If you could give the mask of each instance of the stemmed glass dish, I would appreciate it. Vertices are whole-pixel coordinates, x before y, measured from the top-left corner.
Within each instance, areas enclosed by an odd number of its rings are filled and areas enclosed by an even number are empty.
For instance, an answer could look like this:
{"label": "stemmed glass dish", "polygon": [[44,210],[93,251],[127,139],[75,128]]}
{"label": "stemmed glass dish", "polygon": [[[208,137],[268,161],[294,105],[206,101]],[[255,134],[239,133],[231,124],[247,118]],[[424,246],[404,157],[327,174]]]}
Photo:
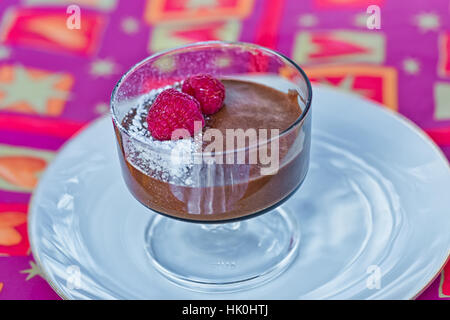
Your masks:
{"label": "stemmed glass dish", "polygon": [[[291,60],[276,52],[253,44],[214,41],[194,44],[156,54],[138,63],[121,78],[114,89],[111,100],[111,109],[124,180],[133,196],[152,211],[160,214],[152,214],[142,241],[151,262],[168,279],[187,288],[200,291],[233,291],[246,289],[263,283],[280,274],[296,257],[300,236],[296,213],[281,206],[301,185],[307,173],[309,160],[311,111],[311,86],[304,72]],[[145,114],[154,99],[164,88],[179,88],[184,79],[197,74],[209,74],[223,81],[227,91],[224,109],[206,119],[207,126],[192,137],[163,141],[154,140],[146,129]]]}

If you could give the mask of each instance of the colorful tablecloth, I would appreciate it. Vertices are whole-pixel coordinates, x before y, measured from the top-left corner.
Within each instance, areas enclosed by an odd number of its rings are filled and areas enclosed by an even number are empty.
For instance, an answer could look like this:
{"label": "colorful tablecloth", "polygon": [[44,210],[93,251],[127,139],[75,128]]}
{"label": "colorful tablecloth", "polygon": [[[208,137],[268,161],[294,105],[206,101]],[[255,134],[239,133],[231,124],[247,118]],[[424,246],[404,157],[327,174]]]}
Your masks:
{"label": "colorful tablecloth", "polygon": [[[279,50],[304,66],[313,81],[323,82],[365,96],[405,115],[425,130],[449,157],[450,153],[450,8],[449,0],[260,0],[150,0],[144,1],[88,0],[27,0],[17,1],[1,0],[0,5],[0,293],[0,299],[55,299],[59,298],[41,276],[30,252],[27,234],[27,211],[31,193],[41,173],[64,142],[88,122],[107,112],[111,90],[121,74],[136,62],[154,52],[190,42],[214,39],[253,42]],[[450,263],[419,299],[448,299],[450,295]],[[374,28],[378,21],[381,29]],[[228,62],[220,60],[225,67]]]}

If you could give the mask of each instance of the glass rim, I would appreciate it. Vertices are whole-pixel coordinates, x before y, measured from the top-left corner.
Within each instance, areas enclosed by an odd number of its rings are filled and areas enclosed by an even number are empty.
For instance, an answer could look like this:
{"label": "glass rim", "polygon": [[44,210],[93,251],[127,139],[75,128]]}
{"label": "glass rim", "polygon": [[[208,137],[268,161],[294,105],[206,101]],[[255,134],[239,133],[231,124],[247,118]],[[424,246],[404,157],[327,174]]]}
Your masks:
{"label": "glass rim", "polygon": [[[192,47],[197,47],[215,45],[220,45],[235,46],[245,48],[252,48],[272,54],[286,61],[294,67],[300,74],[306,84],[307,92],[307,98],[304,100],[305,108],[295,121],[287,128],[280,132],[277,136],[268,138],[264,143],[269,143],[275,139],[279,139],[293,130],[301,123],[310,112],[312,100],[312,88],[310,80],[303,69],[298,64],[288,57],[283,54],[276,51],[256,44],[236,41],[230,41],[214,40],[212,41],[208,41],[196,42],[185,45],[175,47],[155,53],[141,60],[135,64],[127,71],[123,74],[114,87],[110,99],[110,113],[114,123],[120,131],[126,134],[129,138],[145,145],[151,145],[148,141],[144,141],[144,139],[140,139],[129,134],[128,130],[122,126],[121,122],[117,119],[115,111],[114,99],[118,90],[124,81],[137,69],[151,60],[169,53],[179,50]],[[254,146],[248,146],[241,148],[230,150],[226,150],[218,152],[200,152],[203,154],[211,154],[218,155],[239,152],[253,148],[258,148],[259,142]],[[157,149],[154,145],[150,147]]]}

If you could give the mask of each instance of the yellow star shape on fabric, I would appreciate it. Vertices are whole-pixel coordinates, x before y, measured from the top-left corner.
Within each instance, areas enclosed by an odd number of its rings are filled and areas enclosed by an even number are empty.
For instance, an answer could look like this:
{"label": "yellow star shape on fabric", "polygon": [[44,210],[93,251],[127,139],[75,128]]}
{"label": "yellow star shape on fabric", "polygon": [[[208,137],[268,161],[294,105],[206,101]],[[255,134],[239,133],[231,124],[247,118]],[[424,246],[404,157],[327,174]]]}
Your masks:
{"label": "yellow star shape on fabric", "polygon": [[15,103],[25,102],[33,108],[37,113],[45,113],[47,109],[47,103],[49,99],[54,98],[66,100],[68,97],[69,92],[62,91],[54,86],[61,80],[61,74],[52,74],[44,77],[32,78],[25,68],[21,66],[16,66],[14,69],[14,77],[12,81],[7,83],[0,83],[0,90],[3,94],[3,96],[0,100],[0,109]]}
{"label": "yellow star shape on fabric", "polygon": [[127,17],[121,20],[121,28],[124,33],[129,34],[133,34],[139,31],[139,24],[138,20],[132,17]]}
{"label": "yellow star shape on fabric", "polygon": [[95,60],[91,63],[90,70],[90,74],[97,77],[102,77],[109,76],[118,72],[118,66],[110,59],[106,58],[104,59],[99,59]]}
{"label": "yellow star shape on fabric", "polygon": [[42,278],[42,273],[39,267],[32,261],[30,261],[30,264],[31,268],[20,271],[20,273],[28,274],[26,278],[26,282],[27,281],[35,277],[36,276],[41,276]]}
{"label": "yellow star shape on fabric", "polygon": [[403,69],[406,73],[414,75],[420,72],[420,65],[417,59],[411,58],[407,58],[403,60]]}
{"label": "yellow star shape on fabric", "polygon": [[318,18],[315,15],[311,14],[304,14],[300,16],[298,20],[298,24],[303,27],[312,27],[317,25],[319,21],[318,22]]}
{"label": "yellow star shape on fabric", "polygon": [[440,19],[438,15],[434,13],[420,13],[414,17],[414,21],[416,26],[423,32],[434,31],[438,30],[440,26]]}

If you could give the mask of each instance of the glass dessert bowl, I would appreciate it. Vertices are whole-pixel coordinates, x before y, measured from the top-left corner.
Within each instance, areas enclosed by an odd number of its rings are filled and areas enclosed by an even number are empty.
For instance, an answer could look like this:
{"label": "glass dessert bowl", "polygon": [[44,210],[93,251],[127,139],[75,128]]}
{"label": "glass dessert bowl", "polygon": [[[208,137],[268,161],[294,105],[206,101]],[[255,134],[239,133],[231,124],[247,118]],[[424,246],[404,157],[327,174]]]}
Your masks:
{"label": "glass dessert bowl", "polygon": [[[124,180],[133,196],[152,211],[158,213],[152,215],[143,240],[149,258],[158,271],[176,284],[198,291],[237,291],[259,285],[279,275],[296,258],[300,235],[296,213],[281,205],[299,188],[306,176],[309,162],[311,111],[311,85],[304,72],[291,60],[271,50],[252,44],[213,41],[193,44],[156,54],[135,65],[118,82],[112,94],[111,109]],[[194,77],[219,79],[224,94],[217,110],[209,111],[201,97],[185,90],[185,84]],[[161,93],[169,89],[187,92],[196,103],[183,96],[172,105],[173,109],[167,109]],[[177,129],[187,121],[189,130],[162,139],[152,129],[159,125],[160,132],[168,126]],[[202,85],[201,80],[196,92],[216,101],[217,95]],[[177,109],[182,101],[190,105],[198,105],[199,109]],[[169,113],[168,123],[159,121]],[[159,118],[156,105],[163,107]],[[153,119],[148,112],[153,107]]]}

